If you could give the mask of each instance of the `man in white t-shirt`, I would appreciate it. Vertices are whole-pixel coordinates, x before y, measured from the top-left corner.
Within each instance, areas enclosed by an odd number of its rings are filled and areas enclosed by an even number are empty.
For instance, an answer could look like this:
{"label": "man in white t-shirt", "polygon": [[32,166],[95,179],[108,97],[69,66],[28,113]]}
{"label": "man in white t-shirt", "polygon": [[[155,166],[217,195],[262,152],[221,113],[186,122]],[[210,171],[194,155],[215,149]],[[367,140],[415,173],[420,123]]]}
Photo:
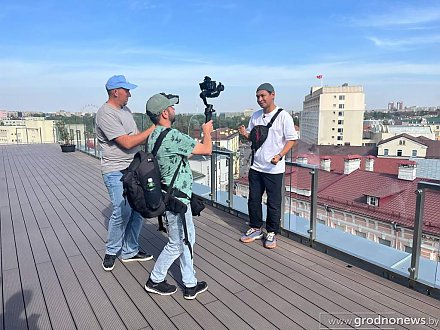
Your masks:
{"label": "man in white t-shirt", "polygon": [[267,195],[267,207],[266,228],[267,234],[264,241],[264,247],[271,249],[276,248],[276,239],[275,235],[280,233],[281,206],[283,189],[282,185],[285,168],[285,156],[295,144],[298,137],[291,115],[287,111],[282,110],[278,113],[279,108],[274,104],[275,94],[273,86],[269,83],[263,83],[257,89],[256,94],[257,102],[262,109],[255,112],[252,116],[246,129],[243,125],[239,127],[239,131],[246,139],[250,140],[250,133],[255,126],[260,125],[266,126],[277,113],[278,114],[268,132],[267,138],[263,144],[256,150],[253,156],[253,161],[249,173],[249,198],[248,200],[249,222],[250,229],[239,239],[245,243],[249,243],[259,239],[263,238],[264,234],[262,230],[263,223],[262,202],[262,197],[265,191]]}

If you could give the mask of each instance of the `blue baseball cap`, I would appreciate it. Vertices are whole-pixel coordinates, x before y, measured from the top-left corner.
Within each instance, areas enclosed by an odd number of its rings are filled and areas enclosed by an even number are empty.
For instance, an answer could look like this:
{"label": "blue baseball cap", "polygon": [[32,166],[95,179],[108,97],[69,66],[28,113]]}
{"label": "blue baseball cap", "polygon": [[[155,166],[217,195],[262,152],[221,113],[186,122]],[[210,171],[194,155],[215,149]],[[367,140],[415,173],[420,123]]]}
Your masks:
{"label": "blue baseball cap", "polygon": [[133,89],[137,87],[137,85],[129,83],[123,75],[115,75],[108,79],[108,80],[105,86],[107,90],[111,90],[119,88],[129,89],[127,90]]}

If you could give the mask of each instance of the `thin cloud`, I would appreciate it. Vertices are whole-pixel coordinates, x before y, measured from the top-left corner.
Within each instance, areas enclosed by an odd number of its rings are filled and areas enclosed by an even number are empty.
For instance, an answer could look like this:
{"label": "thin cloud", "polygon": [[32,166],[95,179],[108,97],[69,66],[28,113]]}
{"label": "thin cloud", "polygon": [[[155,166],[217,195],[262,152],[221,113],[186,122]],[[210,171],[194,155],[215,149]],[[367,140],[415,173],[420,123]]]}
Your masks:
{"label": "thin cloud", "polygon": [[432,35],[428,36],[422,36],[414,37],[403,39],[384,39],[377,37],[368,37],[367,39],[371,40],[377,47],[390,48],[401,48],[402,50],[406,50],[414,46],[437,44],[440,42],[440,35]]}
{"label": "thin cloud", "polygon": [[371,15],[361,18],[351,20],[355,25],[367,27],[382,27],[411,26],[428,24],[433,23],[438,23],[440,20],[440,7],[437,6],[429,8],[418,8],[414,7],[400,8],[386,8],[387,12],[386,14],[375,15]]}

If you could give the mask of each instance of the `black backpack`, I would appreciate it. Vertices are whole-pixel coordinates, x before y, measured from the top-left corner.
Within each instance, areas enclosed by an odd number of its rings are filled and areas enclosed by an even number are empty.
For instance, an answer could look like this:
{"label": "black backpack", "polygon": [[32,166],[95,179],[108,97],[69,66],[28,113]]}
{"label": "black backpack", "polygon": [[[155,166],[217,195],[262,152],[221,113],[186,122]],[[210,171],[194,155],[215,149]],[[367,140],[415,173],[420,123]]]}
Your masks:
{"label": "black backpack", "polygon": [[252,166],[254,159],[254,155],[257,150],[261,147],[266,140],[267,139],[269,130],[275,120],[279,114],[279,113],[284,109],[280,108],[278,110],[267,125],[257,125],[253,127],[249,135],[249,139],[251,142],[252,157],[251,164]]}
{"label": "black backpack", "polygon": [[[153,149],[150,154],[143,151],[137,152],[134,157],[128,168],[122,171],[123,175],[121,179],[123,183],[123,195],[129,203],[132,209],[138,212],[145,218],[158,218],[159,227],[159,231],[167,232],[162,217],[166,210],[181,214],[184,232],[184,243],[188,246],[192,258],[192,249],[189,241],[185,215],[187,208],[186,204],[177,199],[175,195],[181,192],[173,187],[173,186],[183,161],[183,157],[178,166],[168,187],[161,184],[161,175],[156,156],[162,142],[165,137],[171,129],[167,128],[161,132],[154,145]],[[187,194],[180,193],[183,197],[187,197]],[[144,146],[147,147],[147,141]],[[161,190],[164,189],[166,193]]]}
{"label": "black backpack", "polygon": [[123,194],[133,210],[139,212],[145,218],[154,218],[162,215],[165,211],[166,207],[161,187],[161,176],[158,163],[156,157],[157,152],[163,140],[170,129],[170,127],[161,132],[157,140],[151,153],[140,151],[136,153],[133,160],[127,169],[123,170],[123,175],[121,179],[123,183]]}

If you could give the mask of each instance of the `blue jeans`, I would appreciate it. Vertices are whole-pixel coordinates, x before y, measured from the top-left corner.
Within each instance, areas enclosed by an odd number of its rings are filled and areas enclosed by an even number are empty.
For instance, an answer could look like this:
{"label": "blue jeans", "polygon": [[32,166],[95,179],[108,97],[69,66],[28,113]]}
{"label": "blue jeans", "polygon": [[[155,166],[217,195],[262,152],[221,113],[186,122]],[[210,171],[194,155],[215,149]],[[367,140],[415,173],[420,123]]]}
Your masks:
{"label": "blue jeans", "polygon": [[[167,211],[166,214],[167,229],[168,235],[168,242],[162,251],[158,258],[150,275],[151,280],[156,283],[162,282],[165,278],[168,270],[176,259],[179,258],[183,284],[187,287],[193,287],[198,284],[195,275],[195,271],[193,265],[193,261],[188,246],[185,245],[183,241],[184,237],[184,231],[180,215],[172,212]],[[193,250],[195,239],[195,230],[190,206],[188,204],[188,209],[185,215],[188,233],[188,239]]]}
{"label": "blue jeans", "polygon": [[128,202],[123,198],[123,185],[121,181],[122,175],[123,174],[119,171],[107,173],[102,175],[109,194],[112,205],[112,214],[109,220],[108,227],[108,234],[106,246],[106,254],[113,255],[118,255],[120,251],[122,259],[130,258],[136,255],[139,251],[138,239],[143,223],[143,218],[140,213],[132,210]]}

